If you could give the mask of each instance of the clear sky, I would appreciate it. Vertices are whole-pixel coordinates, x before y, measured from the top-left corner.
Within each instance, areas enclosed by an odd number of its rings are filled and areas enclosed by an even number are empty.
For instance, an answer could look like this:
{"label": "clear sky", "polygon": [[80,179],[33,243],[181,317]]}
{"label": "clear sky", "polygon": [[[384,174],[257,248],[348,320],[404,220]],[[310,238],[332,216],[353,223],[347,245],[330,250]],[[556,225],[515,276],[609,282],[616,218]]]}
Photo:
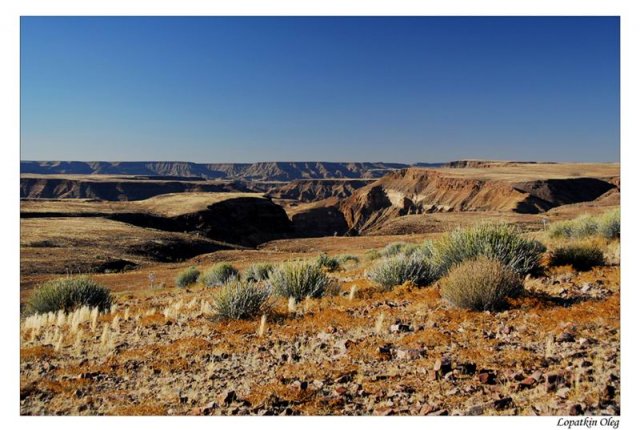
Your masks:
{"label": "clear sky", "polygon": [[617,17],[254,17],[22,17],[21,22],[21,159],[105,161],[175,160],[201,162],[332,161],[432,162],[466,158],[574,161],[619,161],[620,118],[619,21]]}

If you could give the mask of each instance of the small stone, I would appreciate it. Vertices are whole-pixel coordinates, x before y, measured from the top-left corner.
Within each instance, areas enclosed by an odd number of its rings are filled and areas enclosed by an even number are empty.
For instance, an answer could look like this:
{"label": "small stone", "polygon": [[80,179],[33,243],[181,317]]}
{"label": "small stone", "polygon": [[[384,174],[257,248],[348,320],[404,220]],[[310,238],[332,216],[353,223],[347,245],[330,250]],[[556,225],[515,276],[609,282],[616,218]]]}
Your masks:
{"label": "small stone", "polygon": [[478,374],[478,378],[481,383],[484,384],[494,384],[496,375],[491,371],[483,370]]}
{"label": "small stone", "polygon": [[510,406],[513,402],[512,398],[510,397],[503,397],[505,398],[498,399],[493,402],[493,407],[497,410],[501,410],[505,409]]}
{"label": "small stone", "polygon": [[569,332],[564,332],[557,337],[556,338],[556,342],[562,343],[567,342],[574,342],[575,340],[575,338],[573,334]]}
{"label": "small stone", "polygon": [[309,382],[296,380],[297,381],[295,381],[291,383],[291,387],[297,390],[302,391],[306,390],[308,387],[308,383]]}
{"label": "small stone", "polygon": [[451,363],[450,359],[446,358],[447,357],[443,357],[438,359],[437,359],[434,364],[433,370],[437,372],[441,375],[444,375],[452,371]]}
{"label": "small stone", "polygon": [[413,360],[418,359],[425,356],[427,352],[423,349],[401,349],[396,352],[397,359],[401,359],[408,360]]}
{"label": "small stone", "polygon": [[432,416],[447,416],[448,414],[448,410],[444,409],[438,409],[427,414],[427,415]]}
{"label": "small stone", "polygon": [[334,384],[335,382],[336,384],[350,382],[353,378],[355,372],[350,372],[340,376],[334,380]]}
{"label": "small stone", "polygon": [[522,389],[532,388],[536,383],[537,381],[533,377],[529,376],[519,383],[519,388]]}
{"label": "small stone", "polygon": [[394,324],[389,327],[390,332],[393,333],[409,332],[413,330],[412,329],[410,325],[400,323],[398,324]]}
{"label": "small stone", "polygon": [[460,363],[457,368],[460,372],[461,373],[467,375],[471,375],[475,373],[476,371],[476,364],[474,363]]}
{"label": "small stone", "polygon": [[466,411],[465,415],[472,416],[478,416],[483,414],[485,409],[485,405],[475,405],[470,408]]}
{"label": "small stone", "polygon": [[334,391],[334,395],[338,396],[342,396],[346,394],[349,391],[344,387],[337,387]]}
{"label": "small stone", "polygon": [[556,393],[557,396],[563,399],[565,399],[567,398],[570,391],[570,389],[566,387],[559,389]]}
{"label": "small stone", "polygon": [[218,402],[221,404],[228,405],[235,401],[237,398],[236,392],[232,390],[231,390],[224,392],[218,396]]}
{"label": "small stone", "polygon": [[574,416],[578,415],[582,415],[584,413],[583,410],[582,406],[579,404],[573,404],[569,409],[569,415]]}

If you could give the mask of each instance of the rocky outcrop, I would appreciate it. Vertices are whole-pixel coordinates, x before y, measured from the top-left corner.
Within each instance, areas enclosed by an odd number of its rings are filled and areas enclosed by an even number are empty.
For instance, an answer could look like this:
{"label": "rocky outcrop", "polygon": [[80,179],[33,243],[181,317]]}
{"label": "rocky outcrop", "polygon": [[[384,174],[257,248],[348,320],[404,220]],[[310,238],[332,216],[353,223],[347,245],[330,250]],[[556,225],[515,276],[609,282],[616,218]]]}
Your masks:
{"label": "rocky outcrop", "polygon": [[443,163],[441,167],[448,168],[484,168],[501,167],[522,165],[531,164],[557,164],[552,162],[521,161],[510,161],[488,160],[457,160],[452,162]]}
{"label": "rocky outcrop", "polygon": [[410,168],[388,174],[383,178],[358,190],[350,197],[338,203],[338,207],[345,217],[350,233],[360,233],[379,227],[389,220],[400,216],[433,212],[468,211],[500,211],[524,213],[539,213],[560,205],[594,200],[616,186],[609,182],[594,178],[574,178],[541,180],[513,183],[506,180],[486,180],[469,177],[451,176],[436,170]]}
{"label": "rocky outcrop", "polygon": [[37,199],[65,199],[69,198],[94,199],[113,201],[125,201],[142,200],[161,194],[185,192],[242,192],[249,190],[242,182],[220,182],[216,183],[190,180],[186,181],[169,180],[163,181],[157,179],[149,180],[141,178],[120,178],[93,180],[89,178],[65,178],[41,176],[33,176],[23,175],[20,180],[20,198]]}
{"label": "rocky outcrop", "polygon": [[368,185],[371,181],[356,179],[358,180],[344,179],[330,180],[324,179],[313,179],[311,180],[296,180],[281,186],[275,187],[268,192],[269,196],[279,199],[286,199],[297,200],[305,202],[310,202],[322,200],[332,197],[343,199],[350,196],[358,189]]}

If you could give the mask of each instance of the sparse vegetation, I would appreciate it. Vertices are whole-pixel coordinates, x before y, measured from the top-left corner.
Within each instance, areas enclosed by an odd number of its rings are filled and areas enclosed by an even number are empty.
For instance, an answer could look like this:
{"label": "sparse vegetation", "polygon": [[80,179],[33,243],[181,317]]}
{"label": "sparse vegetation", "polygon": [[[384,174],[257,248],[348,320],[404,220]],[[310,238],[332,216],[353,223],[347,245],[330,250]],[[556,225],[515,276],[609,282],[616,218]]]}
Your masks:
{"label": "sparse vegetation", "polygon": [[340,262],[337,257],[331,257],[326,254],[327,253],[323,253],[318,256],[316,262],[319,266],[326,269],[330,272],[337,271],[340,267]]}
{"label": "sparse vegetation", "polygon": [[268,263],[257,263],[248,267],[243,274],[243,278],[248,281],[252,281],[256,282],[260,281],[264,281],[268,279],[270,273],[273,269],[275,265]]}
{"label": "sparse vegetation", "polygon": [[185,288],[196,283],[200,275],[200,271],[194,266],[192,266],[180,272],[177,276],[175,283],[178,288]]}
{"label": "sparse vegetation", "polygon": [[365,258],[369,261],[373,261],[378,259],[382,257],[381,256],[380,251],[379,251],[375,249],[370,249],[365,252]]}
{"label": "sparse vegetation", "polygon": [[549,230],[549,236],[552,238],[568,238],[579,239],[586,238],[598,235],[608,239],[615,239],[620,237],[620,208],[605,213],[598,216],[584,215],[573,220],[552,223]]}
{"label": "sparse vegetation", "polygon": [[445,275],[452,267],[465,261],[481,256],[497,260],[508,266],[516,273],[521,276],[538,271],[540,267],[540,258],[546,249],[544,245],[538,241],[526,239],[517,231],[515,227],[504,224],[482,224],[471,228],[454,230],[446,235],[434,244],[433,254],[440,275]]}
{"label": "sparse vegetation", "polygon": [[101,285],[86,277],[77,277],[75,278],[65,278],[49,281],[34,290],[28,302],[27,307],[28,313],[44,313],[60,311],[69,312],[84,306],[92,308],[98,308],[101,312],[110,308],[112,304],[112,297],[108,288]]}
{"label": "sparse vegetation", "polygon": [[436,279],[436,272],[430,262],[417,253],[410,255],[399,254],[392,257],[386,257],[371,268],[367,273],[367,277],[383,289],[388,290],[409,281],[419,286],[427,285]]}
{"label": "sparse vegetation", "polygon": [[445,300],[458,307],[480,311],[497,309],[501,307],[507,297],[515,297],[523,291],[523,285],[521,277],[508,266],[497,260],[488,258],[484,256],[480,256],[474,259],[468,260],[454,266],[440,284],[440,293]]}
{"label": "sparse vegetation", "polygon": [[288,298],[292,297],[299,301],[307,297],[317,298],[333,291],[332,286],[332,282],[319,265],[314,262],[297,261],[285,263],[277,267],[270,273],[268,282],[272,286],[274,294]]}
{"label": "sparse vegetation", "polygon": [[210,287],[216,286],[220,286],[226,283],[231,280],[239,277],[239,271],[230,264],[226,263],[218,263],[206,270],[200,277],[201,280],[205,286]]}
{"label": "sparse vegetation", "polygon": [[213,301],[213,309],[217,317],[223,319],[251,319],[267,312],[269,307],[268,301],[270,294],[269,289],[259,283],[251,281],[233,279],[220,288]]}
{"label": "sparse vegetation", "polygon": [[616,239],[620,238],[620,232],[621,228],[620,219],[620,208],[607,212],[599,217],[598,230],[599,234],[608,239]]}
{"label": "sparse vegetation", "polygon": [[573,244],[567,246],[559,247],[553,250],[550,257],[550,264],[556,266],[571,265],[577,270],[588,270],[595,266],[605,265],[604,255],[601,249],[595,245],[591,244]]}
{"label": "sparse vegetation", "polygon": [[357,256],[348,254],[338,255],[337,259],[339,263],[342,267],[347,267],[349,266],[353,267],[359,264],[360,260]]}

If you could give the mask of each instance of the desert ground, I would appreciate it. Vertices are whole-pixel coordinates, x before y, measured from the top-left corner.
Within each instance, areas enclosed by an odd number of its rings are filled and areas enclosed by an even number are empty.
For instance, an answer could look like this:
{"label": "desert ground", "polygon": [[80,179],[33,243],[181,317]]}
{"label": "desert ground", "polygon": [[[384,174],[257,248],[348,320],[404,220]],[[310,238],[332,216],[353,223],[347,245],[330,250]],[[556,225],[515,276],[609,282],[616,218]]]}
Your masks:
{"label": "desert ground", "polygon": [[[591,235],[577,239],[551,235],[554,225],[611,213],[620,207],[620,165],[499,162],[472,160],[432,167],[345,163],[337,165],[308,164],[210,165],[206,168],[165,164],[138,171],[118,171],[115,166],[74,166],[85,174],[56,163],[29,164],[21,179],[21,286],[20,406],[22,415],[620,415],[620,238]],[[424,285],[406,282],[383,289],[369,275],[396,243],[409,248],[441,240],[458,229],[472,229],[484,223],[509,224],[522,238],[544,244],[539,271],[522,276],[524,291],[496,310],[474,310],[457,307],[442,296],[446,275]],[[242,274],[255,263],[285,264],[296,260],[317,261],[321,254],[340,263],[322,270],[333,286],[330,295],[293,301],[284,297],[269,297],[269,309],[245,320],[223,319],[213,309],[220,286],[208,287],[200,280],[182,289],[176,286],[177,275],[193,266],[203,272],[217,263],[229,263]],[[78,310],[34,317],[28,301],[45,281],[85,276],[112,291],[113,306],[101,313]],[[572,245],[596,247],[604,260],[587,268],[553,262],[556,249]]]}

